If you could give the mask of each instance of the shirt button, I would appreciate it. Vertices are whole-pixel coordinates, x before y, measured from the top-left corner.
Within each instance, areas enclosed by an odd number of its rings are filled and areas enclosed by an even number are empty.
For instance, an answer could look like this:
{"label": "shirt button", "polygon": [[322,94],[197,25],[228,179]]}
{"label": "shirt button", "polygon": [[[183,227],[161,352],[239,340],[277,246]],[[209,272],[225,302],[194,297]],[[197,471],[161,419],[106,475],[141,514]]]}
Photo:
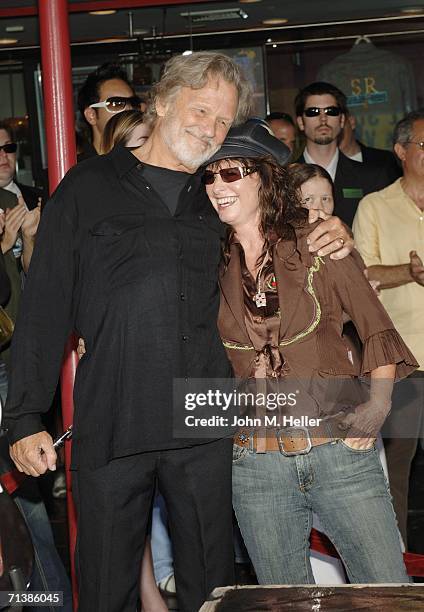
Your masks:
{"label": "shirt button", "polygon": [[183,335],[182,338],[183,341],[185,342],[189,340],[189,336],[185,335]]}
{"label": "shirt button", "polygon": [[201,215],[198,216],[199,220],[203,220],[203,216]]}
{"label": "shirt button", "polygon": [[183,302],[185,299],[185,294],[183,293],[180,294],[180,298]]}

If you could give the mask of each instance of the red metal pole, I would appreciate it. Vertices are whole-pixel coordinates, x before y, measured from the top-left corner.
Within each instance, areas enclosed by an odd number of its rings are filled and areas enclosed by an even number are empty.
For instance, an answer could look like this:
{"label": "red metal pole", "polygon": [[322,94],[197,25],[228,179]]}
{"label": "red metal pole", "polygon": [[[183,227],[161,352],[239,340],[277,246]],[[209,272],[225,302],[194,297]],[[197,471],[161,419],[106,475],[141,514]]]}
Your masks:
{"label": "red metal pole", "polygon": [[[48,164],[49,187],[50,193],[54,191],[68,169],[76,163],[76,147],[74,121],[68,9],[67,0],[38,0],[42,63],[42,73]],[[65,429],[72,423],[73,411],[73,383],[78,359],[75,350],[75,339],[70,339],[66,349],[61,378],[63,424]],[[71,573],[75,610],[77,601],[77,587],[74,560],[76,533],[75,511],[71,493],[71,484],[69,468],[70,462],[70,445],[67,441],[65,445],[65,463],[66,467],[68,518],[71,561]]]}
{"label": "red metal pole", "polygon": [[39,13],[44,103],[50,192],[54,190],[68,169],[76,163],[76,153],[73,100],[71,73],[70,45],[67,0],[39,0]]}

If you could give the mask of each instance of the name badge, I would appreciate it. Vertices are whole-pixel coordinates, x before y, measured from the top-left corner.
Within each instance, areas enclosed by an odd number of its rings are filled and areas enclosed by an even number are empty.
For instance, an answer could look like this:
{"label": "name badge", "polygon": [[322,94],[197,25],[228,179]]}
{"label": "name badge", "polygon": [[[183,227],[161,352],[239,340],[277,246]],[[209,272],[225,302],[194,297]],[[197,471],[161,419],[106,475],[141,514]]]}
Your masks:
{"label": "name badge", "polygon": [[359,199],[363,197],[364,195],[363,190],[360,188],[343,188],[342,193],[343,191],[343,197],[346,198],[355,199]]}

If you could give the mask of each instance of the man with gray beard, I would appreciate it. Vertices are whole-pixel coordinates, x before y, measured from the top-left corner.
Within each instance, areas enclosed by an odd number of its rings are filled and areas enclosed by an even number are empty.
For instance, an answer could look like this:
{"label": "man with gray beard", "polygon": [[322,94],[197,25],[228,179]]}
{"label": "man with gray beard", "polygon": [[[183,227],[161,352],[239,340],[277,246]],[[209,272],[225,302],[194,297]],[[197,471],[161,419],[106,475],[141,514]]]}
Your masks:
{"label": "man with gray beard", "polygon": [[326,169],[333,180],[335,195],[335,203],[334,214],[341,218],[347,225],[352,226],[354,216],[359,202],[364,195],[384,188],[392,182],[386,168],[369,163],[359,163],[348,158],[339,150],[338,143],[346,120],[347,110],[346,96],[338,88],[331,84],[323,82],[315,82],[302,89],[296,97],[295,103],[298,128],[305,134],[306,146],[302,156],[297,161],[301,163],[315,163]]}
{"label": "man with gray beard", "polygon": [[[84,161],[69,171],[45,208],[15,334],[10,392],[5,417],[12,457],[20,471],[36,476],[55,468],[56,456],[50,436],[45,432],[39,414],[47,410],[57,382],[65,342],[72,330],[85,340],[86,352],[79,364],[74,388],[73,491],[78,513],[77,558],[80,612],[134,612],[137,601],[139,572],[151,505],[157,483],[166,502],[173,548],[179,611],[195,612],[215,586],[233,584],[231,481],[232,439],[181,438],[173,435],[173,380],[182,379],[228,378],[232,373],[216,325],[219,303],[217,276],[222,227],[206,195],[197,167],[211,157],[223,142],[231,125],[243,121],[250,113],[251,91],[238,67],[224,55],[203,52],[171,58],[153,92],[151,105],[145,114],[153,132],[142,148],[131,151],[120,145],[109,154]],[[320,248],[323,255],[340,249],[333,257],[343,257],[353,245],[340,221],[331,217],[311,233],[311,249]]]}

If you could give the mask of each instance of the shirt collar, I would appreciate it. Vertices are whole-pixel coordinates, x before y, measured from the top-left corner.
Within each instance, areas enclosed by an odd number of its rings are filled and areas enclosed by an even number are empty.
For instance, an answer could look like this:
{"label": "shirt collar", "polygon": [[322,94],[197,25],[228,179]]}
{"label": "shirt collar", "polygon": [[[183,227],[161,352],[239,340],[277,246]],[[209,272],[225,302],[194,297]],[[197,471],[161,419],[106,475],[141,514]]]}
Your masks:
{"label": "shirt collar", "polygon": [[14,194],[18,197],[19,197],[22,195],[21,191],[14,181],[13,180],[6,186],[2,188]]}
{"label": "shirt collar", "polygon": [[[323,166],[327,171],[330,175],[334,183],[336,174],[339,157],[339,149],[337,148],[335,153],[333,157],[327,167]],[[304,156],[305,162],[309,164],[313,164],[322,165],[317,163],[311,156],[308,151],[306,147],[304,151]]]}
{"label": "shirt collar", "polygon": [[[118,176],[121,178],[135,167],[143,166],[143,163],[132,153],[130,149],[121,144],[114,147],[111,152],[107,154],[112,160],[118,173]],[[191,183],[199,183],[199,184],[205,168],[201,167],[191,175],[191,178],[188,178],[187,185]]]}
{"label": "shirt collar", "polygon": [[120,179],[132,169],[142,163],[132,154],[130,149],[121,144],[114,147],[111,152],[106,155],[113,161],[119,177]]}
{"label": "shirt collar", "polygon": [[[312,257],[307,244],[306,239],[302,239],[315,228],[307,223],[303,226],[293,230],[293,237],[288,239],[279,239],[274,232],[270,232],[268,236],[271,253],[275,251],[277,255],[287,268],[292,269],[296,267],[300,264],[306,267],[312,266]],[[230,249],[235,248],[243,250],[241,245],[233,230],[231,229],[228,238]]]}

